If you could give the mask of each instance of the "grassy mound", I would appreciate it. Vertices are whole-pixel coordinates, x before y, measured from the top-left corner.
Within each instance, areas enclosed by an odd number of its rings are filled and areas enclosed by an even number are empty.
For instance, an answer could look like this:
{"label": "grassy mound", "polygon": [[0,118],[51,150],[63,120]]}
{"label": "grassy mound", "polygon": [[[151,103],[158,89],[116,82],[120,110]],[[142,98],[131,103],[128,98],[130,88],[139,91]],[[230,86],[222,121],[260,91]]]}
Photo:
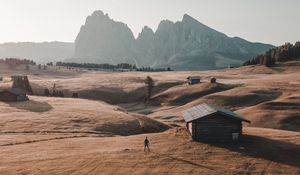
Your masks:
{"label": "grassy mound", "polygon": [[92,133],[112,135],[128,135],[152,132],[160,132],[168,129],[168,126],[154,120],[148,118],[141,115],[137,116],[137,115],[125,112],[118,107],[109,105],[105,103],[95,101],[79,99],[57,98],[37,97],[31,96],[30,98],[32,101],[16,103],[13,104],[0,102],[0,108],[1,116],[0,125],[1,126],[0,132],[35,133]]}
{"label": "grassy mound", "polygon": [[194,85],[183,85],[174,87],[167,90],[154,96],[152,101],[158,101],[163,104],[180,105],[184,104],[191,101],[209,94],[212,94],[218,92],[224,91],[235,87],[232,85],[227,85],[219,83],[214,83],[204,82],[206,83],[202,83]]}
{"label": "grassy mound", "polygon": [[242,114],[242,115],[246,116],[252,121],[251,125],[254,126],[272,128],[288,130],[296,131],[300,131],[299,125],[300,123],[300,96],[297,96],[293,95],[295,96],[290,96],[285,98],[263,103],[252,107],[239,110],[238,113]]}
{"label": "grassy mound", "polygon": [[234,110],[238,109],[242,107],[248,107],[267,101],[275,99],[281,94],[281,92],[276,90],[268,89],[258,90],[251,88],[239,87],[227,91],[211,94],[187,104],[187,108],[188,107],[200,104],[205,102],[206,103],[214,104],[219,106],[223,106],[231,109]]}

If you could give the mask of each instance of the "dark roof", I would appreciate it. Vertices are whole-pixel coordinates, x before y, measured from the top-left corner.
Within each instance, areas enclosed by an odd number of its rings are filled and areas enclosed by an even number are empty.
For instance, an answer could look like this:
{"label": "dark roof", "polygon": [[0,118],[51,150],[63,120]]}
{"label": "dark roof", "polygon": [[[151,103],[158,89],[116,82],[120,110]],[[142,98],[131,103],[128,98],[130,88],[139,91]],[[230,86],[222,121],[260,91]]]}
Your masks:
{"label": "dark roof", "polygon": [[201,79],[201,77],[199,76],[188,76],[187,79]]}
{"label": "dark roof", "polygon": [[23,77],[25,76],[19,75],[13,75],[10,77]]}
{"label": "dark roof", "polygon": [[193,107],[184,111],[183,112],[183,117],[184,119],[187,123],[206,116],[217,113],[220,113],[237,120],[248,122],[250,123],[250,121],[235,113],[226,109],[213,105],[204,103],[203,104],[196,106]]}
{"label": "dark roof", "polygon": [[26,93],[23,89],[17,88],[12,88],[7,90],[1,91],[4,92],[6,91],[12,94],[19,95],[26,95]]}

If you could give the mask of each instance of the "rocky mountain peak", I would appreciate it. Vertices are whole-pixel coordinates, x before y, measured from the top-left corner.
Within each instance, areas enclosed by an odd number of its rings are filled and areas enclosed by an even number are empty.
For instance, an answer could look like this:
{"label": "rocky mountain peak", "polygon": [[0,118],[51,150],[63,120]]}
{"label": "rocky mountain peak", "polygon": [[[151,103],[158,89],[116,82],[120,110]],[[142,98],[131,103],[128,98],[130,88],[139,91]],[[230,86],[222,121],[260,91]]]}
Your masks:
{"label": "rocky mountain peak", "polygon": [[189,21],[198,22],[199,24],[199,21],[198,21],[189,15],[188,14],[184,14],[182,20],[182,22]]}
{"label": "rocky mountain peak", "polygon": [[175,23],[169,20],[162,20],[158,26],[158,28],[156,32],[162,29],[164,29],[172,27],[174,24]]}
{"label": "rocky mountain peak", "polygon": [[138,39],[143,37],[146,36],[154,36],[154,31],[150,28],[148,26],[144,26],[141,33],[139,34]]}
{"label": "rocky mountain peak", "polygon": [[103,11],[99,10],[95,11],[94,11],[91,16],[105,16]]}
{"label": "rocky mountain peak", "polygon": [[272,47],[271,45],[257,43],[253,43],[246,41],[228,37],[224,34],[213,29],[201,23],[187,14],[183,16],[182,20],[175,23],[169,20],[162,20],[155,32],[150,28],[145,26],[136,40],[131,31],[125,23],[117,22],[111,19],[101,11],[97,11],[88,17],[86,23],[81,29],[75,43],[76,47],[73,61],[82,62],[109,63],[115,64],[122,63],[133,63],[138,66],[171,67],[175,69],[186,70],[212,69],[227,66],[233,64],[239,64],[248,59]]}

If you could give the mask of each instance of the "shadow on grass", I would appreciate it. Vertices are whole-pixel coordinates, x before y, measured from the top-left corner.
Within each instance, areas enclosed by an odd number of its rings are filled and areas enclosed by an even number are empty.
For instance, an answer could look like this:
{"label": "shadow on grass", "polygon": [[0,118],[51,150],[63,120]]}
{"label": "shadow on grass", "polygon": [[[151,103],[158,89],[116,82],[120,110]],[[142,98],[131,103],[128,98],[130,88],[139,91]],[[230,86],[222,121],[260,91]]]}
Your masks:
{"label": "shadow on grass", "polygon": [[215,169],[206,165],[201,165],[203,164],[196,163],[192,161],[176,157],[170,156],[169,155],[156,153],[155,152],[153,153],[160,157],[166,158],[174,160],[188,164],[201,168],[203,168],[211,170],[215,170]]}
{"label": "shadow on grass", "polygon": [[[144,102],[145,100],[145,87],[143,86],[128,92],[121,88],[113,87],[102,87],[91,89],[79,91],[78,92],[80,98],[98,100],[100,100],[113,105],[124,103],[137,103]],[[177,82],[171,82],[167,83],[162,83],[155,85],[154,89],[153,90],[153,95],[154,95],[163,91],[171,87],[176,86],[183,83]]]}
{"label": "shadow on grass", "polygon": [[8,103],[10,107],[14,107],[15,108],[29,111],[34,112],[45,112],[49,111],[54,108],[49,104],[46,102],[42,102],[31,100],[27,100],[29,101],[17,102],[7,102],[7,105]]}
{"label": "shadow on grass", "polygon": [[209,143],[209,144],[217,147],[221,147],[227,149],[231,151],[237,152],[243,155],[250,156],[250,157],[259,158],[279,163],[297,167],[300,167],[300,145],[294,143],[276,140],[274,140],[267,138],[258,136],[248,135],[244,135],[243,137],[243,141],[237,144],[227,144],[213,143]]}

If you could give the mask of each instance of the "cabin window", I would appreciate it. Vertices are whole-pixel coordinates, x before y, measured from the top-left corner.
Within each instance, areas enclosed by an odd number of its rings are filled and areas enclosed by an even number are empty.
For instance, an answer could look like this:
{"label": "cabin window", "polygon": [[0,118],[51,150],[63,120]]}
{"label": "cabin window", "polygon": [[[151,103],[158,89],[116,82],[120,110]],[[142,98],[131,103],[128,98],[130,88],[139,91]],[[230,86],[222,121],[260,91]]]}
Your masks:
{"label": "cabin window", "polygon": [[240,135],[238,131],[239,130],[234,129],[233,131],[232,129],[232,138],[233,142],[238,142],[239,140],[239,135]]}

